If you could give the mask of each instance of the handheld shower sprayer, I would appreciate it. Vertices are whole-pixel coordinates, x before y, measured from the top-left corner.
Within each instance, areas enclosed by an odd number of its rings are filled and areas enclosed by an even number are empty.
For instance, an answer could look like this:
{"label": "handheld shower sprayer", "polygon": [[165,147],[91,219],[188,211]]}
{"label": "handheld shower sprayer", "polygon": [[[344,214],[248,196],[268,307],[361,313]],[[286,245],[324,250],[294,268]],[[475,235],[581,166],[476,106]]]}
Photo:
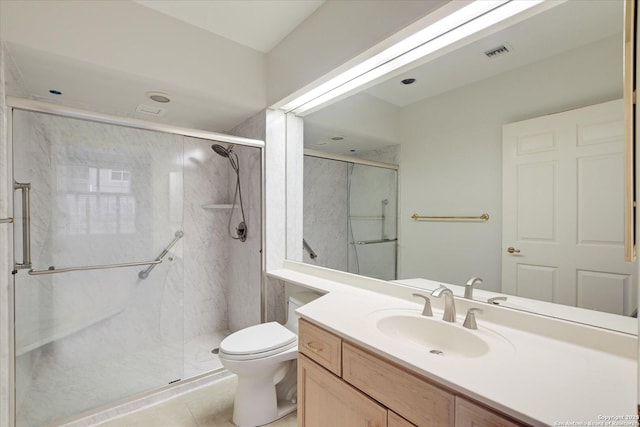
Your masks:
{"label": "handheld shower sprayer", "polygon": [[213,144],[211,147],[215,153],[223,157],[229,157],[229,156],[232,151],[233,146],[231,144],[228,149],[218,144]]}
{"label": "handheld shower sprayer", "polygon": [[[243,204],[240,181],[239,162],[237,154],[233,150],[233,145],[231,144],[226,148],[218,144],[213,144],[211,147],[214,152],[222,157],[228,158],[232,168],[236,173],[236,184],[232,207],[228,223],[229,233],[232,238],[243,242],[246,241],[247,235],[247,228],[244,211]],[[237,199],[239,197],[242,220],[236,228],[236,236],[234,236],[231,230],[231,222],[235,208]]]}

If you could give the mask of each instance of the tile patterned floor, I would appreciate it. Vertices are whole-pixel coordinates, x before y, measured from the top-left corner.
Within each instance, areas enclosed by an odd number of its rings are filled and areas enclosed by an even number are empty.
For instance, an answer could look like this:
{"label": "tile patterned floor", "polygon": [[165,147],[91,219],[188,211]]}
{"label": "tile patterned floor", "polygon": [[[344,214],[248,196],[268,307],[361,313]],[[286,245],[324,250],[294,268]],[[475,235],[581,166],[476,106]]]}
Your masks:
{"label": "tile patterned floor", "polygon": [[[232,427],[235,425],[231,422],[233,407],[233,398],[237,383],[237,377],[232,376],[173,399],[156,405],[101,424],[100,427]],[[271,427],[297,427],[297,414],[293,413],[267,426]]]}

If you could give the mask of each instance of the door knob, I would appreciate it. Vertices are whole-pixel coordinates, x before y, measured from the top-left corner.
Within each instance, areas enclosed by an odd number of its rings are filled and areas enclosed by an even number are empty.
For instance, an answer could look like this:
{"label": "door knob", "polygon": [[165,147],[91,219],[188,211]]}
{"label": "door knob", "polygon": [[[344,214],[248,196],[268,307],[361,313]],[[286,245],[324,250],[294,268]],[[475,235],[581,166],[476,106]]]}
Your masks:
{"label": "door knob", "polygon": [[508,246],[507,251],[509,254],[520,253],[520,250],[518,249],[513,248],[515,247],[509,247]]}

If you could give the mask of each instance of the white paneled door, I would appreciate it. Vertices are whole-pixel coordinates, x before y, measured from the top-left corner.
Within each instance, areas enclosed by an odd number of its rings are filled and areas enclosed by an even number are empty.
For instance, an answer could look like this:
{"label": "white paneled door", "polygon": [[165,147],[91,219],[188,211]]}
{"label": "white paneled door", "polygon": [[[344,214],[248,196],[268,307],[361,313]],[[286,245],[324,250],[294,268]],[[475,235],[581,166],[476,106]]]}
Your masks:
{"label": "white paneled door", "polygon": [[636,263],[624,263],[623,214],[623,107],[621,99],[605,103],[506,125],[503,129],[503,226],[502,289],[504,293],[629,316],[636,308],[637,282]]}

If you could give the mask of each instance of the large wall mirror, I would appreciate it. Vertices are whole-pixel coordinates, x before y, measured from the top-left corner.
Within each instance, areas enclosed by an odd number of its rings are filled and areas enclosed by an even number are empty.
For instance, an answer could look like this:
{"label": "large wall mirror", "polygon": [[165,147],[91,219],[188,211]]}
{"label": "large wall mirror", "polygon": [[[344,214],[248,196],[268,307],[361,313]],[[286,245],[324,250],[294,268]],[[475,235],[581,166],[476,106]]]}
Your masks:
{"label": "large wall mirror", "polygon": [[[474,275],[483,278],[473,297],[486,301],[494,293],[510,296],[494,302],[511,308],[564,307],[565,315],[587,322],[591,313],[605,326],[633,333],[637,330],[637,263],[624,263],[623,198],[623,2],[606,0],[570,0],[452,51],[424,62],[304,116],[305,150],[398,164],[397,280],[410,285],[415,278],[463,286]],[[305,161],[305,199],[319,190],[307,182],[309,162]],[[305,209],[305,235],[313,234],[312,211]],[[317,173],[334,174],[328,166],[314,172],[315,183],[325,182]],[[334,221],[341,233],[349,233],[343,222]],[[543,302],[527,306],[526,301]],[[397,161],[388,159],[393,152]]]}
{"label": "large wall mirror", "polygon": [[[397,275],[397,166],[393,163],[387,163],[327,155],[313,150],[306,150],[304,158],[304,211],[303,232],[304,262],[320,266],[386,280],[395,280]],[[397,163],[397,147],[390,147],[382,152],[368,152],[375,157],[388,157]]]}

